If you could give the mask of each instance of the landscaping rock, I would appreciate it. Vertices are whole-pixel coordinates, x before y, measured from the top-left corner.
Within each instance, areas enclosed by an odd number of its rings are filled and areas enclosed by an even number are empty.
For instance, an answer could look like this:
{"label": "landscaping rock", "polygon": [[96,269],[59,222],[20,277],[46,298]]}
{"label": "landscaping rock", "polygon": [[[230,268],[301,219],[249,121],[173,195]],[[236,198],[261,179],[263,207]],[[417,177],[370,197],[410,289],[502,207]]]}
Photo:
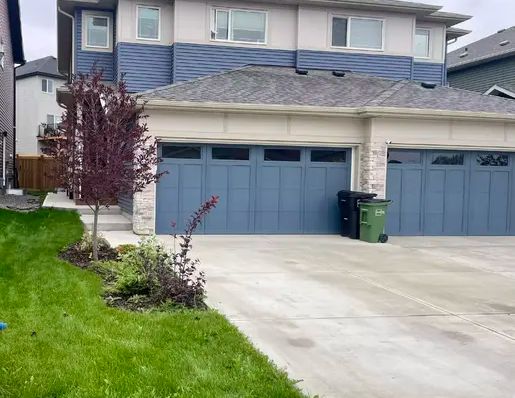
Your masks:
{"label": "landscaping rock", "polygon": [[21,195],[23,196],[15,195],[8,195],[0,194],[0,209],[4,209],[23,212],[27,212],[34,211],[39,209],[41,205],[40,198],[35,196],[29,195]]}

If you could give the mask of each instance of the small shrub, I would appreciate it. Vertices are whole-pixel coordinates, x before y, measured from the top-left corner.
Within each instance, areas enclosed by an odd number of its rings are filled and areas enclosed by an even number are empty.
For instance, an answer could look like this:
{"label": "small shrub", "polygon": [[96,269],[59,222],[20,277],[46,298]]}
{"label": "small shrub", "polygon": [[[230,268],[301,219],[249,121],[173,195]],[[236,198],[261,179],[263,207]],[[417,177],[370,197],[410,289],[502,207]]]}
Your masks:
{"label": "small shrub", "polygon": [[96,272],[100,274],[108,284],[106,291],[106,299],[114,305],[120,306],[120,300],[124,300],[125,307],[131,309],[152,306],[161,306],[165,304],[175,307],[204,308],[205,290],[205,277],[203,273],[198,271],[199,259],[190,259],[190,252],[192,248],[192,235],[205,216],[218,204],[218,197],[213,197],[193,214],[183,235],[174,235],[175,249],[171,252],[166,250],[157,240],[155,236],[143,238],[137,246],[127,245],[118,249],[119,256],[117,261],[112,261],[96,264],[94,268]]}
{"label": "small shrub", "polygon": [[[78,249],[83,252],[92,253],[93,247],[93,243],[92,236],[89,232],[85,232],[82,237],[78,244]],[[99,235],[98,238],[98,245],[99,251],[105,251],[112,248],[109,243],[103,236]]]}
{"label": "small shrub", "polygon": [[[86,268],[92,266],[93,250],[93,245],[91,235],[87,232],[85,232],[80,241],[68,247],[60,253],[60,258],[70,262],[82,268]],[[118,254],[115,250],[111,248],[107,240],[103,237],[99,237],[99,251],[98,255],[100,260],[107,261],[118,259]]]}
{"label": "small shrub", "polygon": [[119,255],[123,255],[135,250],[137,247],[137,245],[131,244],[122,244],[124,245],[119,245],[116,249],[119,254]]}

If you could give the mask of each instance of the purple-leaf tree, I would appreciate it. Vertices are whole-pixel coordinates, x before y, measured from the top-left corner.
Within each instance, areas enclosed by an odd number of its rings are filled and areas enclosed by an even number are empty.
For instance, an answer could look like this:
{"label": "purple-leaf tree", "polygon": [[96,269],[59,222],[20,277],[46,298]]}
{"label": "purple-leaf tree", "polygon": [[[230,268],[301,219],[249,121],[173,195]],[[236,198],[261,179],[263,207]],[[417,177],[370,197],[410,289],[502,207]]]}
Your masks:
{"label": "purple-leaf tree", "polygon": [[130,95],[123,80],[113,86],[102,83],[102,73],[92,72],[92,75],[79,75],[68,86],[72,100],[64,112],[59,129],[61,139],[55,141],[48,152],[57,159],[59,176],[64,187],[73,192],[92,209],[94,216],[92,236],[93,247],[92,260],[98,260],[98,216],[101,209],[115,203],[120,196],[140,192],[149,184],[156,182],[161,176],[155,172],[158,162],[156,140],[149,136],[143,107],[138,102],[138,97]]}

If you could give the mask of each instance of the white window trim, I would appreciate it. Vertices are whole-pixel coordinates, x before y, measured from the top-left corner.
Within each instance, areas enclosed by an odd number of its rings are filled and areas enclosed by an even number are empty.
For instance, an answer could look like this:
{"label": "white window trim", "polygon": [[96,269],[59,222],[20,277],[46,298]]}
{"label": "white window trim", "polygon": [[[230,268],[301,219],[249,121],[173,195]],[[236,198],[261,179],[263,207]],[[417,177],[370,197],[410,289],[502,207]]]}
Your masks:
{"label": "white window trim", "polygon": [[48,116],[52,116],[53,117],[53,121],[52,125],[55,126],[61,122],[59,122],[57,121],[61,119],[61,116],[53,114],[47,114],[47,120],[45,124],[48,126]]}
{"label": "white window trim", "polygon": [[[329,37],[330,43],[330,48],[338,49],[355,50],[363,51],[380,52],[385,52],[385,44],[386,36],[385,34],[386,20],[383,18],[354,16],[335,14],[330,15],[330,33]],[[371,20],[378,21],[382,22],[382,39],[381,48],[368,48],[354,47],[350,46],[351,34],[350,36],[351,28],[351,19],[366,20]],[[333,46],[333,18],[347,19],[347,46]]]}
{"label": "white window trim", "polygon": [[[137,40],[152,41],[161,41],[161,7],[157,6],[146,5],[142,4],[138,4],[137,6],[136,19],[136,36]],[[156,38],[150,38],[140,37],[139,34],[139,21],[140,9],[141,9],[144,8],[153,9],[158,11],[158,37]]]}
{"label": "white window trim", "polygon": [[511,97],[511,98],[515,99],[515,93],[502,87],[498,85],[493,85],[492,87],[487,90],[484,94],[485,95],[493,95],[492,93],[495,91],[497,91]]}
{"label": "white window trim", "polygon": [[[414,47],[413,51],[415,60],[416,59],[423,59],[427,60],[432,58],[432,31],[430,28],[422,27],[416,27],[415,29],[414,42]],[[423,30],[427,32],[428,32],[428,55],[426,56],[417,56],[415,53],[415,40],[417,33],[418,30]]]}
{"label": "white window trim", "polygon": [[[86,51],[111,52],[113,51],[113,23],[112,16],[109,12],[95,11],[83,11],[82,16],[82,50]],[[96,17],[103,18],[107,19],[107,30],[108,34],[107,47],[101,46],[96,46],[88,45],[88,34],[87,23],[89,17]]]}
{"label": "white window trim", "polygon": [[[236,8],[216,7],[212,7],[211,14],[211,19],[209,37],[210,41],[228,43],[243,44],[261,46],[266,46],[268,43],[268,31],[269,11],[261,9],[246,9]],[[253,12],[257,12],[265,14],[265,42],[259,42],[239,41],[230,39],[230,37],[232,34],[231,28],[232,16],[231,17],[232,11]],[[215,16],[217,11],[224,11],[228,12],[228,33],[229,39],[221,39],[212,38],[211,32],[217,34],[216,29]]]}
{"label": "white window trim", "polygon": [[[54,94],[55,90],[55,81],[53,79],[47,78],[42,78],[41,81],[41,92],[45,93],[46,94],[50,94],[50,95]],[[42,88],[42,83],[45,79],[47,82],[47,91],[43,91]],[[48,91],[48,82],[51,81],[52,83],[52,91]]]}

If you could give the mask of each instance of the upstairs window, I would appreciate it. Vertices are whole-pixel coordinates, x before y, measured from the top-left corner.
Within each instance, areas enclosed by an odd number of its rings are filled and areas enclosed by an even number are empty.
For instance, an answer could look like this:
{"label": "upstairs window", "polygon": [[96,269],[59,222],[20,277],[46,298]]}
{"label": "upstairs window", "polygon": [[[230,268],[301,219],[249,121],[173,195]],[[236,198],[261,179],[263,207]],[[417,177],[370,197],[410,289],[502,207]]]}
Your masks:
{"label": "upstairs window", "polygon": [[42,79],[42,90],[45,94],[46,93],[52,94],[54,91],[54,81],[50,79]]}
{"label": "upstairs window", "polygon": [[145,40],[160,40],[160,8],[156,7],[138,6],[137,29],[137,38]]}
{"label": "upstairs window", "polygon": [[379,19],[355,17],[333,17],[332,26],[332,46],[337,47],[377,50],[383,50],[384,44],[384,21]]}
{"label": "upstairs window", "polygon": [[430,58],[430,30],[428,29],[416,28],[414,56],[418,58]]}
{"label": "upstairs window", "polygon": [[105,16],[88,15],[86,18],[86,43],[87,47],[100,48],[109,48],[109,18]]}
{"label": "upstairs window", "polygon": [[211,39],[215,40],[261,44],[266,43],[267,17],[267,12],[261,11],[215,9],[213,12],[213,28],[211,34]]}

